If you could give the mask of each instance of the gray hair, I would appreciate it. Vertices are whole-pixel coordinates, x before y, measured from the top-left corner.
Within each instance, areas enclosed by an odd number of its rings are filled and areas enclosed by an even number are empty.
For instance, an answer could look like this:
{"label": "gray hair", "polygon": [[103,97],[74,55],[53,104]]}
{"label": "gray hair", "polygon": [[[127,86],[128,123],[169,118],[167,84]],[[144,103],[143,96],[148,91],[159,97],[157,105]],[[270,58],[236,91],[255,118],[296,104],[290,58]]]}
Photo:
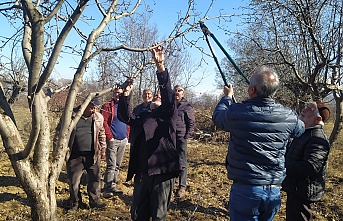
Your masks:
{"label": "gray hair", "polygon": [[262,66],[262,67],[255,71],[250,80],[250,86],[254,86],[256,89],[256,94],[259,96],[265,97],[269,97],[273,96],[276,92],[279,86],[279,80],[278,76],[274,70],[265,66]]}

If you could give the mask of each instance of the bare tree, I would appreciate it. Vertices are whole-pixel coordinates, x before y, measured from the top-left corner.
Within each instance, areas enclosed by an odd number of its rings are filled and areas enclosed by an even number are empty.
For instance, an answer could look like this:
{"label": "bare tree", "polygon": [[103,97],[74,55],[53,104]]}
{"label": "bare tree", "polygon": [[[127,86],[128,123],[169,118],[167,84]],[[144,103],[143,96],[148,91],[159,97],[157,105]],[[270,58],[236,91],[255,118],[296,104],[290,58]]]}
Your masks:
{"label": "bare tree", "polygon": [[25,84],[27,81],[27,73],[24,60],[19,56],[17,51],[15,45],[12,45],[10,57],[6,57],[4,54],[2,57],[3,62],[0,63],[0,78],[3,85],[3,89],[6,97],[9,104],[13,104],[18,98],[21,92],[25,90]]}
{"label": "bare tree", "polygon": [[[155,94],[158,87],[154,66],[151,66],[153,63],[148,52],[146,51],[138,53],[131,51],[122,51],[120,52],[108,52],[105,54],[100,54],[97,58],[98,67],[97,71],[97,75],[104,88],[125,81],[127,77],[132,77],[137,72],[136,81],[137,86],[134,89],[133,94],[137,95],[132,98],[133,106],[141,102],[141,92],[145,89],[151,89]],[[122,22],[118,21],[116,25],[120,27],[116,31],[118,38],[112,39],[107,36],[103,38],[103,45],[115,45],[119,43],[127,42],[130,47],[139,48],[146,48],[154,42],[162,41],[158,34],[157,25],[150,25],[150,14],[146,12],[133,15],[122,20]],[[166,65],[171,75],[171,81],[173,85],[180,84],[189,89],[195,86],[201,82],[202,78],[196,79],[192,76],[199,68],[199,63],[193,61],[186,48],[179,40],[175,39],[167,44],[165,49]]]}
{"label": "bare tree", "polygon": [[296,109],[301,101],[307,101],[311,99],[321,101],[329,95],[333,96],[336,103],[336,112],[335,125],[330,137],[331,144],[336,139],[342,126],[342,110],[343,104],[342,89],[342,75],[341,71],[342,63],[342,49],[343,29],[341,28],[343,23],[343,1],[331,0],[278,0],[266,1],[256,0],[251,3],[249,7],[249,16],[245,17],[244,23],[246,30],[235,34],[230,43],[231,48],[236,52],[239,62],[247,73],[251,73],[256,66],[266,65],[274,67],[278,72],[285,87],[279,94],[279,99],[284,99],[284,102],[289,102],[295,101],[294,106]]}
{"label": "bare tree", "polygon": [[[72,110],[75,105],[76,99],[83,81],[83,77],[90,62],[101,53],[123,50],[142,53],[151,50],[150,45],[136,46],[125,40],[121,40],[119,35],[110,28],[106,28],[109,24],[135,14],[142,0],[130,1],[96,1],[92,2],[88,0],[70,1],[63,0],[55,1],[9,0],[0,4],[0,10],[9,20],[14,29],[14,35],[8,38],[8,42],[15,38],[21,39],[22,52],[28,73],[27,95],[32,121],[32,128],[28,139],[25,144],[22,136],[15,124],[15,119],[10,106],[5,97],[5,92],[0,89],[0,132],[5,149],[11,161],[14,171],[30,202],[32,220],[57,220],[55,186],[64,162],[64,158],[68,149],[68,142],[71,132],[91,99],[96,96],[102,96],[113,89],[108,88],[98,92],[93,92],[88,95],[74,118],[72,119]],[[59,136],[54,144],[54,152],[52,152],[52,145],[50,133],[49,111],[46,104],[49,98],[43,90],[55,67],[60,56],[65,53],[72,54],[78,56],[79,62],[73,75],[73,79],[66,97],[64,110],[61,119],[62,124]],[[160,45],[170,42],[177,38],[183,37],[197,26],[199,20],[203,19],[193,15],[191,11],[194,7],[194,1],[189,1],[189,7],[185,14],[181,16],[169,36],[161,41]],[[112,36],[119,39],[114,46],[101,45],[99,40],[103,36]],[[67,36],[78,37],[80,43],[67,44]],[[90,26],[92,30],[84,27]],[[20,21],[16,23],[12,21]]]}

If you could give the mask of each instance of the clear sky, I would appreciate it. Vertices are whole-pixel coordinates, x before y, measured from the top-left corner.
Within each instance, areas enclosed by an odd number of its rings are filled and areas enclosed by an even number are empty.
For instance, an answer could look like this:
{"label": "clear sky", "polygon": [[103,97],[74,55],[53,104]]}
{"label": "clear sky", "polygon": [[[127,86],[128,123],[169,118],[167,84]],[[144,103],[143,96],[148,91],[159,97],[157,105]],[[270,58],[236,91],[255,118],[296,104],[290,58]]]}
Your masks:
{"label": "clear sky", "polygon": [[[177,20],[178,13],[185,14],[188,2],[187,0],[179,0],[177,1],[156,1],[153,10],[152,22],[156,24],[159,32],[160,33],[168,36],[172,30],[172,28]],[[209,18],[217,16],[221,13],[226,15],[241,14],[243,13],[240,7],[248,4],[246,0],[216,0],[210,9],[207,15]],[[203,63],[201,68],[195,74],[199,79],[205,71],[205,78],[200,85],[194,88],[194,91],[199,92],[213,91],[216,87],[214,79],[215,79],[215,71],[216,65],[212,57],[205,57],[207,64]],[[217,19],[205,21],[206,25],[224,47],[225,49],[225,42],[227,38],[223,31],[217,27],[219,24]],[[195,0],[195,6],[198,13],[204,15],[208,9],[211,1],[207,0]],[[209,39],[219,61],[225,56],[223,54],[212,39]],[[198,49],[193,48],[189,48],[190,53],[195,61],[200,61],[201,55]],[[195,32],[187,34],[188,38],[196,39],[203,36],[202,32]],[[208,54],[211,54],[205,40],[199,40],[199,46],[203,47]],[[231,25],[233,29],[239,21],[238,18],[225,25]]]}
{"label": "clear sky", "polygon": [[[169,36],[174,27],[174,26],[178,19],[178,13],[185,14],[188,4],[188,0],[178,0],[174,1],[166,0],[143,0],[140,10],[144,9],[145,5],[149,5],[151,10],[153,11],[153,15],[151,21],[152,24],[156,24],[160,36]],[[229,15],[236,14],[242,14],[240,7],[247,4],[247,0],[216,0],[208,13],[208,17],[218,16],[220,13]],[[215,70],[216,66],[212,57],[206,57],[206,61],[209,65],[203,64],[200,70],[195,73],[195,78],[199,78],[204,71],[206,75],[206,77],[200,85],[193,89],[194,91],[201,92],[211,91],[215,89]],[[75,71],[75,67],[77,67],[81,57],[74,57],[65,55],[61,55],[60,59],[52,76],[54,78],[72,78]],[[225,41],[227,38],[223,32],[223,31],[217,28],[218,20],[207,20],[205,23],[209,29],[223,45],[225,48]],[[195,0],[195,6],[196,10],[200,15],[204,15],[208,8],[211,1],[209,0]],[[197,49],[191,48],[189,50],[194,61],[199,62],[202,54]],[[220,49],[216,47],[215,43],[210,39],[213,47],[219,60],[224,57]],[[195,32],[187,34],[188,38],[196,39],[203,36],[202,32]],[[200,40],[198,45],[204,48],[206,52],[210,54],[210,52],[205,40]],[[233,29],[238,20],[233,20],[232,22],[225,24],[232,26]],[[6,20],[0,14],[0,22],[5,23],[8,25]],[[6,54],[6,50],[2,50],[0,53]],[[92,72],[90,68],[86,75],[86,76]],[[80,42],[75,42],[74,44],[80,44]],[[90,26],[89,28],[95,28]],[[8,33],[7,36],[11,36]]]}

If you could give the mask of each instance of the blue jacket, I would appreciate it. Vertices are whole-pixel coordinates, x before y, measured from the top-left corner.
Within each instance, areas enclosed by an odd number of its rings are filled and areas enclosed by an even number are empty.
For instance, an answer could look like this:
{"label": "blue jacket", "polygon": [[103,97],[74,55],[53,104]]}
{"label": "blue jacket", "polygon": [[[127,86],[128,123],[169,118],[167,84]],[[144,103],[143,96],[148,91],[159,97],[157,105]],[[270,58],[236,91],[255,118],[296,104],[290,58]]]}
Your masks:
{"label": "blue jacket", "polygon": [[304,124],[293,110],[276,103],[272,98],[255,97],[247,100],[242,103],[233,103],[231,98],[225,96],[219,102],[214,111],[212,118],[215,125],[224,130],[230,132],[230,138],[226,162],[226,166],[228,171],[228,178],[238,183],[257,185],[280,185],[284,179],[286,174],[285,165],[285,157],[286,147],[291,137],[298,137],[304,132],[305,128]]}

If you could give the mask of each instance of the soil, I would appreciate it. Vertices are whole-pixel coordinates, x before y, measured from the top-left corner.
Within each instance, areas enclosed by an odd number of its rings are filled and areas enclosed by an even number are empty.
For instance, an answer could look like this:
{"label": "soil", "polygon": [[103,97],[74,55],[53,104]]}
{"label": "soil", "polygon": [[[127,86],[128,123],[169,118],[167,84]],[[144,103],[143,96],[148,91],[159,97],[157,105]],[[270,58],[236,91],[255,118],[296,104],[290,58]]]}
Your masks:
{"label": "soil", "polygon": [[[224,165],[227,149],[227,143],[211,143],[211,141],[203,142],[195,140],[190,140],[188,146],[188,161],[189,165],[188,174],[188,186],[184,198],[180,199],[173,198],[168,211],[167,220],[229,220],[228,209],[228,202],[231,182],[227,177],[227,172]],[[130,220],[130,204],[133,188],[133,182],[125,182],[128,160],[129,149],[126,149],[125,155],[121,171],[119,175],[119,181],[118,188],[122,190],[125,194],[102,200],[107,203],[107,207],[103,209],[81,209],[71,212],[66,211],[66,206],[69,193],[67,182],[68,182],[65,170],[62,171],[56,189],[58,204],[58,217],[62,220],[70,221],[81,220],[97,221],[116,220]],[[332,149],[329,160],[327,184],[327,192],[322,201],[315,204],[314,220],[321,221],[325,220],[336,221],[343,220],[343,186],[342,163],[343,159],[342,142],[338,140]],[[30,220],[30,207],[25,193],[19,185],[9,161],[6,153],[2,150],[0,153],[0,220]],[[285,220],[285,195],[282,191],[282,205],[281,209],[274,220],[279,221]],[[82,180],[82,192],[84,201],[88,202],[85,185],[87,181],[86,174]],[[106,162],[102,162],[102,172],[104,172]]]}

